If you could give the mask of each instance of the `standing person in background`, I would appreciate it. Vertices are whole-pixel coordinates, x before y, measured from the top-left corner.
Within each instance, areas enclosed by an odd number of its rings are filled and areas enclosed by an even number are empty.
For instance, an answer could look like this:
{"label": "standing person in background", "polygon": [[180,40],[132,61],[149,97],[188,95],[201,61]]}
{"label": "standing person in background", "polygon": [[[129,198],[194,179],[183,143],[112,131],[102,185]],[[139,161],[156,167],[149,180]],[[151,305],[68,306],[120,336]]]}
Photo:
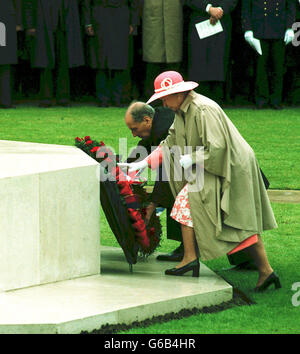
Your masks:
{"label": "standing person in background", "polygon": [[295,18],[295,12],[296,0],[243,0],[242,5],[242,11],[243,29],[245,33],[245,40],[253,47],[256,39],[260,41],[262,55],[258,54],[256,63],[255,96],[256,105],[258,109],[264,108],[269,103],[273,109],[281,109],[285,50],[285,46],[292,42],[294,35],[292,28]]}
{"label": "standing person in background", "polygon": [[21,17],[20,12],[21,9],[20,4],[21,4],[20,0],[1,0],[0,5],[0,24],[1,28],[0,49],[0,108],[12,108],[12,102],[11,65],[17,64],[17,31],[21,30],[21,25],[20,21]]}
{"label": "standing person in background", "polygon": [[88,63],[93,69],[96,69],[96,94],[99,106],[107,107],[111,103],[117,106],[122,105],[122,97],[124,93],[124,88],[128,81],[127,77],[130,64],[130,36],[136,33],[139,19],[138,14],[138,0],[83,0],[83,14],[86,34],[88,37],[87,49]]}
{"label": "standing person in background", "polygon": [[151,93],[152,80],[162,71],[167,70],[179,70],[182,59],[183,27],[183,0],[142,0],[143,7],[142,26],[143,61],[146,62],[146,76],[144,88],[144,93],[147,98]]}
{"label": "standing person in background", "polygon": [[[199,82],[199,87],[198,92],[211,98],[221,104],[224,97],[224,82],[226,81],[229,59],[231,39],[231,31],[232,27],[231,20],[231,13],[237,5],[238,0],[221,0],[217,1],[191,0],[186,0],[186,5],[191,8],[192,12],[190,21],[189,40],[189,66],[188,75],[189,79]],[[213,25],[220,21],[223,29],[223,31],[208,37],[200,39],[199,35],[195,26],[196,24],[209,19]]]}
{"label": "standing person in background", "polygon": [[40,106],[45,107],[51,107],[54,88],[54,69],[56,72],[56,92],[57,104],[64,106],[69,105],[70,95],[70,83],[69,68],[77,67],[84,64],[84,60],[81,36],[81,32],[78,5],[78,0],[25,0],[25,13],[27,34],[31,37],[31,65],[35,68],[41,68],[40,79]]}
{"label": "standing person in background", "polygon": [[296,19],[293,28],[295,32],[295,36],[292,45],[287,46],[286,51],[286,59],[285,64],[286,66],[285,83],[283,92],[285,93],[285,98],[289,104],[296,105],[300,105],[300,55],[300,0],[296,0]]}

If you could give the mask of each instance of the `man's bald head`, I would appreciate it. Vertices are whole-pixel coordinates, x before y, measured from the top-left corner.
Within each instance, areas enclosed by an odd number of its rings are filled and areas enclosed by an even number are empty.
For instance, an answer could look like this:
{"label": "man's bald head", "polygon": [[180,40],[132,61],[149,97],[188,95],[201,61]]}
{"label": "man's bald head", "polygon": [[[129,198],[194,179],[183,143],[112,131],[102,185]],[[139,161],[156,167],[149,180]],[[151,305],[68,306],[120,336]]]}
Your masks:
{"label": "man's bald head", "polygon": [[127,112],[130,113],[130,114],[135,122],[142,122],[144,117],[147,116],[153,119],[155,112],[154,108],[151,106],[143,102],[138,101],[133,103],[132,103],[128,108]]}
{"label": "man's bald head", "polygon": [[147,104],[143,102],[138,101],[131,104],[128,108],[125,115],[125,122],[128,127],[131,131],[134,137],[137,136],[144,139],[150,136],[152,127],[152,121],[154,117],[155,112],[154,108]]}

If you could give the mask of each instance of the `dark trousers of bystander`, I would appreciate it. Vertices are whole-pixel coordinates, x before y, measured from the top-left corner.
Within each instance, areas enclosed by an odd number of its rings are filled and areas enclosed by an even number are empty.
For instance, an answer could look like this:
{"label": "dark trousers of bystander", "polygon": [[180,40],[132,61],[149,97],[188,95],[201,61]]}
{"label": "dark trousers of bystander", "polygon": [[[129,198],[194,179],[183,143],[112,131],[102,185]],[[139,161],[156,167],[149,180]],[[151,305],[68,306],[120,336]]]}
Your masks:
{"label": "dark trousers of bystander", "polygon": [[54,34],[55,38],[55,54],[56,52],[55,68],[45,68],[41,69],[40,80],[40,98],[42,102],[51,101],[53,97],[54,85],[56,83],[56,97],[58,103],[65,103],[69,101],[70,95],[70,79],[68,63],[68,57],[66,45],[65,32],[58,29]]}
{"label": "dark trousers of bystander", "polygon": [[9,65],[0,65],[0,107],[5,108],[6,108],[10,107],[12,102],[11,93],[11,66]]}
{"label": "dark trousers of bystander", "polygon": [[267,39],[269,40],[260,39],[263,54],[257,56],[256,75],[256,92],[255,96],[257,105],[262,104],[269,103],[272,105],[280,105],[282,100],[283,75],[284,71],[284,64],[285,48],[283,40],[279,39]]}

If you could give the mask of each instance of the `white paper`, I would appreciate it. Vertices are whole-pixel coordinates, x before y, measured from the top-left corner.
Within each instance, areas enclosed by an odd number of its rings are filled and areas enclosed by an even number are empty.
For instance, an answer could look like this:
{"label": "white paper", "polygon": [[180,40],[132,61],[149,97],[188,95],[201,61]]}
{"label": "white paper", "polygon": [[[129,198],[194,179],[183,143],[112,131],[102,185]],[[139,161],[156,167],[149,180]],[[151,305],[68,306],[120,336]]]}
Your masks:
{"label": "white paper", "polygon": [[211,36],[223,31],[223,29],[220,21],[216,21],[218,22],[214,25],[210,24],[210,20],[206,20],[195,24],[196,29],[201,40],[202,39]]}

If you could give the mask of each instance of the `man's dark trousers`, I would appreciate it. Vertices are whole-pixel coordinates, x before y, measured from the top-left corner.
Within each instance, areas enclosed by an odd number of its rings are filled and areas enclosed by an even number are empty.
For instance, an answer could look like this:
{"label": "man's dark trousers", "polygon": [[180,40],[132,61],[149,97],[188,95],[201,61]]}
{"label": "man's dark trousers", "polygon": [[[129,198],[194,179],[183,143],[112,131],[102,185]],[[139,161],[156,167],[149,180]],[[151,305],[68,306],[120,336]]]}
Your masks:
{"label": "man's dark trousers", "polygon": [[56,82],[56,97],[58,101],[65,100],[69,100],[70,96],[70,81],[68,61],[68,57],[66,45],[65,32],[58,28],[55,33],[56,61],[56,65],[54,70],[50,68],[41,69],[40,84],[40,94],[41,100],[51,100],[53,96],[54,85],[53,81],[53,72],[55,70]]}
{"label": "man's dark trousers", "polygon": [[11,96],[11,66],[9,65],[0,65],[0,106],[4,106],[8,107],[11,106],[12,101]]}
{"label": "man's dark trousers", "polygon": [[257,59],[256,76],[256,104],[267,103],[269,97],[271,104],[276,105],[280,105],[282,98],[283,76],[284,67],[285,47],[284,43],[282,39],[260,39],[262,51],[265,55],[258,55]]}

